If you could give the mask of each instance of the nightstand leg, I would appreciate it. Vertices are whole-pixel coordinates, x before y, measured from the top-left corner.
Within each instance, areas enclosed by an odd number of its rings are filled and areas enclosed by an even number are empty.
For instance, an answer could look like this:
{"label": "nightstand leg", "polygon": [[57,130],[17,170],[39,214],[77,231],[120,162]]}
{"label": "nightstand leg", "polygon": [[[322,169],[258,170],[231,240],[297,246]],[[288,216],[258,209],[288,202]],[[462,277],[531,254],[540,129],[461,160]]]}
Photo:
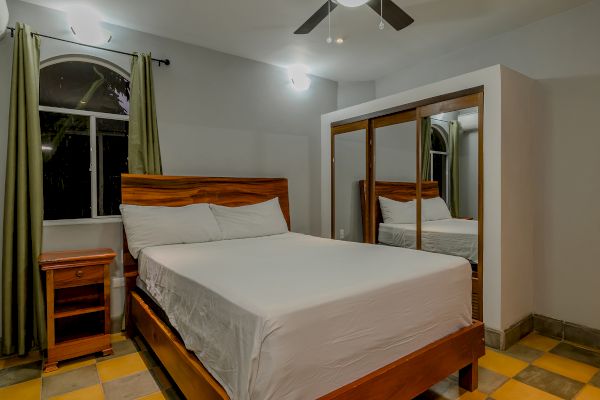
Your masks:
{"label": "nightstand leg", "polygon": [[58,370],[57,362],[46,362],[44,368],[44,373],[47,373],[52,372]]}
{"label": "nightstand leg", "polygon": [[104,356],[108,356],[113,354],[113,352],[112,347],[107,349],[102,350],[102,355]]}

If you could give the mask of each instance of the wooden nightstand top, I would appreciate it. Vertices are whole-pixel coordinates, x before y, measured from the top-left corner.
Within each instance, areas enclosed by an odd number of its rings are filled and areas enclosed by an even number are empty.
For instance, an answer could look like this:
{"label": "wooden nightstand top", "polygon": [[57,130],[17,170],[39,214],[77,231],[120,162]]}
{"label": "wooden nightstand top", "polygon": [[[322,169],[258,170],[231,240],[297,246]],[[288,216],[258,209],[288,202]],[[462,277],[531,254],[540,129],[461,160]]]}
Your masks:
{"label": "wooden nightstand top", "polygon": [[116,253],[111,248],[101,248],[99,249],[73,250],[69,251],[45,252],[40,255],[38,261],[42,270],[58,269],[89,265],[109,264],[116,257]]}

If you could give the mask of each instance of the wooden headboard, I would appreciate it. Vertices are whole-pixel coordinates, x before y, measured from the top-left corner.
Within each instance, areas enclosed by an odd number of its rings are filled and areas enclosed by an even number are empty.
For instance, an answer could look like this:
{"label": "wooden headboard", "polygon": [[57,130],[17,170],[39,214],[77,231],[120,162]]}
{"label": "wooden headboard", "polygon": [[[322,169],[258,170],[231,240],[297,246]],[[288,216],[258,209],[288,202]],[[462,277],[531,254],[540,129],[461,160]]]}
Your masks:
{"label": "wooden headboard", "polygon": [[[281,209],[290,229],[290,214],[288,188],[288,181],[284,178],[238,178],[144,175],[122,174],[121,185],[122,204],[153,206],[182,206],[199,203],[210,203],[227,206],[240,206],[254,204],[269,200],[278,197]],[[124,275],[126,279],[127,294],[133,289],[137,275],[137,261],[130,253],[127,244],[127,239],[124,232],[123,237],[123,253]]]}
{"label": "wooden headboard", "polygon": [[[383,222],[379,200],[379,196],[385,197],[393,200],[405,202],[416,199],[416,182],[393,182],[375,181],[375,238],[377,244],[378,240],[379,224]],[[363,226],[363,236],[367,233],[368,226],[366,222],[368,213],[367,206],[367,193],[365,180],[360,180],[359,182],[361,201],[361,210]],[[432,198],[439,197],[438,183],[435,181],[423,181],[421,187],[422,198]]]}

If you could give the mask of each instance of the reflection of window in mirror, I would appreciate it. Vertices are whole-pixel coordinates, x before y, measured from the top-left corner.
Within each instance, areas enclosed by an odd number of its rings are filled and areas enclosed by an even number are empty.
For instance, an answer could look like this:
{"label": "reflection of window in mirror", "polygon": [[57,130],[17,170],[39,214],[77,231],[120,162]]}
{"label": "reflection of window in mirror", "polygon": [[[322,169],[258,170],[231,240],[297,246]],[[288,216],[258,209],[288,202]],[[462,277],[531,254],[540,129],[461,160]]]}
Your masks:
{"label": "reflection of window in mirror", "polygon": [[430,131],[431,137],[429,152],[429,164],[425,168],[424,179],[428,179],[438,183],[439,193],[447,204],[453,218],[460,218],[477,219],[478,213],[478,112],[477,107],[462,110],[438,114],[430,117],[431,127]]}
{"label": "reflection of window in mirror", "polygon": [[448,134],[446,130],[439,125],[432,125],[431,136],[430,165],[430,172],[429,179],[438,183],[438,188],[440,196],[448,203],[449,175],[449,162],[450,160],[448,156]]}

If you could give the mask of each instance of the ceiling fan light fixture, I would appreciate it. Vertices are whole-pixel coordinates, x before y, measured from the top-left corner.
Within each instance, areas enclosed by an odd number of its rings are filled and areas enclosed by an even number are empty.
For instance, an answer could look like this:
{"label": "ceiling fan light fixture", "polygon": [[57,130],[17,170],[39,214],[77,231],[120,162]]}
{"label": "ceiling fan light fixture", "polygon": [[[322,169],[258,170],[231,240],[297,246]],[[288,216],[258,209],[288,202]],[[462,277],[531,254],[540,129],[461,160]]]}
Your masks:
{"label": "ceiling fan light fixture", "polygon": [[358,7],[363,5],[367,3],[370,0],[336,0],[336,2],[344,6],[349,7]]}

